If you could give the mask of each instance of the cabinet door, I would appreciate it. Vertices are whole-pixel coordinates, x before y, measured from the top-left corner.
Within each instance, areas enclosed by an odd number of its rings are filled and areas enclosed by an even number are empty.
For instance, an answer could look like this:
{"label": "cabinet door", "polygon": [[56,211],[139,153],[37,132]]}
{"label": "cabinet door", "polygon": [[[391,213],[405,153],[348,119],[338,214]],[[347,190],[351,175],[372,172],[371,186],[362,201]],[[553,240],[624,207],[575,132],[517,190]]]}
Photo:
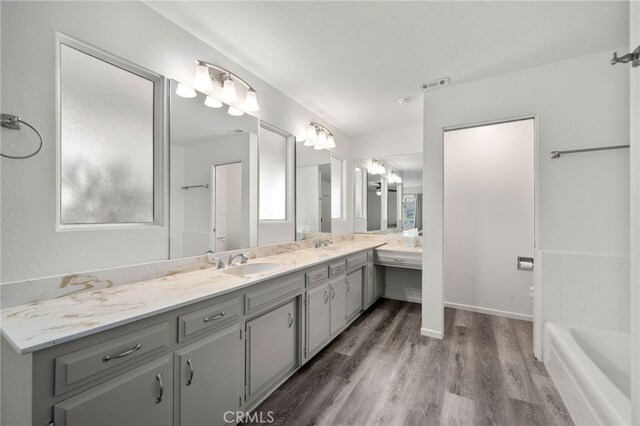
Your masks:
{"label": "cabinet door", "polygon": [[366,281],[365,302],[365,307],[371,305],[377,298],[375,292],[375,286],[374,267],[373,263],[368,263],[366,269],[366,278],[365,283]]}
{"label": "cabinet door", "polygon": [[173,374],[172,353],[164,356],[118,376],[108,381],[59,403],[54,406],[54,421],[57,426],[111,426],[115,425],[124,426],[169,426],[173,424]]}
{"label": "cabinet door", "polygon": [[249,400],[258,395],[294,369],[297,365],[298,331],[298,317],[296,300],[287,303],[247,322],[247,349],[246,354],[247,374],[246,372],[247,398]]}
{"label": "cabinet door", "polygon": [[179,426],[224,425],[224,413],[228,411],[234,412],[240,410],[240,402],[242,378],[242,357],[240,331],[239,324],[234,324],[185,347],[176,352],[176,366],[178,372]]}
{"label": "cabinet door", "polygon": [[364,268],[360,268],[348,274],[346,280],[346,300],[347,318],[350,318],[362,309],[363,297],[363,272]]}
{"label": "cabinet door", "polygon": [[330,282],[331,308],[331,333],[332,335],[344,325],[346,321],[346,278],[343,277],[334,281]]}
{"label": "cabinet door", "polygon": [[308,291],[307,296],[307,354],[311,354],[329,339],[331,332],[330,328],[331,324],[330,311],[330,288],[329,283],[319,286]]}
{"label": "cabinet door", "polygon": [[385,278],[386,280],[385,271],[385,266],[374,266],[374,277],[375,297],[376,299],[382,297],[385,292]]}

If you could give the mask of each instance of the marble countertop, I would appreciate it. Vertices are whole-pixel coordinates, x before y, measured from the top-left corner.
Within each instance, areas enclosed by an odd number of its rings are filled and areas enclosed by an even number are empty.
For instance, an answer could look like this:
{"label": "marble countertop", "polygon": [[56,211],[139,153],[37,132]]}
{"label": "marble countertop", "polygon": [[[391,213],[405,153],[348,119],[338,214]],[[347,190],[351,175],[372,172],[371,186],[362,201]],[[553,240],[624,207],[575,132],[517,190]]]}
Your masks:
{"label": "marble countertop", "polygon": [[382,246],[377,248],[376,247],[376,251],[400,252],[415,253],[422,254],[423,248],[421,247],[408,247],[404,245],[400,244],[386,244]]}
{"label": "marble countertop", "polygon": [[298,250],[293,252],[262,257],[249,261],[249,263],[279,263],[278,267],[269,271],[242,277],[226,274],[221,270],[208,269],[172,275],[150,280],[92,291],[87,291],[43,301],[3,309],[0,313],[2,334],[18,353],[29,353],[83,337],[221,295],[270,279],[357,252],[381,246],[385,242],[362,240],[348,240],[331,245],[327,248]]}

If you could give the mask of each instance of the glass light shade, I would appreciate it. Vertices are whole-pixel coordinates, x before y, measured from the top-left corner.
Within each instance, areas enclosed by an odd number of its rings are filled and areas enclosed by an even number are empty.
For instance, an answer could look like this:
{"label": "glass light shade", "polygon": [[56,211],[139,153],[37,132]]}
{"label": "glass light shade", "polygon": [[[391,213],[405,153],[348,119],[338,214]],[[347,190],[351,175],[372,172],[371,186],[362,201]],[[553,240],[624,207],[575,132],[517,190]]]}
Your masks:
{"label": "glass light shade", "polygon": [[380,190],[382,189],[377,189],[376,191],[376,195],[381,196],[382,191]]}
{"label": "glass light shade", "polygon": [[335,142],[334,137],[333,135],[329,135],[327,139],[326,147],[329,148],[335,148],[336,146]]}
{"label": "glass light shade", "polygon": [[310,124],[307,129],[307,133],[306,140],[315,141],[317,137],[316,128],[311,124]]}
{"label": "glass light shade", "polygon": [[192,88],[188,86],[181,83],[179,83],[176,89],[176,94],[181,97],[186,98],[193,98],[197,96],[196,91]]}
{"label": "glass light shade", "polygon": [[314,141],[309,139],[306,139],[304,143],[304,147],[305,146],[311,147],[315,145]]}
{"label": "glass light shade", "polygon": [[327,146],[327,136],[325,132],[324,131],[320,131],[316,144],[321,145],[323,148]]}
{"label": "glass light shade", "polygon": [[221,94],[221,97],[223,101],[229,104],[237,102],[238,100],[237,94],[235,88],[235,84],[231,78],[227,78],[224,82]]}
{"label": "glass light shade", "polygon": [[323,150],[324,148],[324,146],[320,144],[316,143],[315,142],[314,149],[315,150]]}
{"label": "glass light shade", "polygon": [[244,112],[232,106],[230,106],[227,113],[233,116],[240,116],[244,115]]}
{"label": "glass light shade", "polygon": [[197,65],[193,85],[197,90],[206,92],[213,90],[213,85],[209,74],[209,70],[206,66],[202,65]]}
{"label": "glass light shade", "polygon": [[244,105],[244,109],[248,112],[254,112],[259,110],[259,106],[257,100],[257,94],[253,89],[249,89],[246,96]]}
{"label": "glass light shade", "polygon": [[207,96],[204,103],[207,107],[214,108],[219,108],[223,106],[223,103],[217,99],[213,98],[214,97]]}

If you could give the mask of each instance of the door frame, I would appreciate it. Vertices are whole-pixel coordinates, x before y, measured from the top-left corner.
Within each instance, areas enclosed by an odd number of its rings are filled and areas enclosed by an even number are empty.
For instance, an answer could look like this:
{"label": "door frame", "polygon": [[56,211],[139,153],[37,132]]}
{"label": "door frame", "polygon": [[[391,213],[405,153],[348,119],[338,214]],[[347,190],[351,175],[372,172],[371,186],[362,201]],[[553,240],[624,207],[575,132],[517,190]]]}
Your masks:
{"label": "door frame", "polygon": [[213,251],[218,253],[217,240],[216,211],[217,184],[216,177],[216,167],[234,164],[240,164],[242,170],[243,164],[243,160],[233,160],[219,163],[211,163],[211,192],[210,208],[211,213],[210,218],[210,229],[213,235],[210,242],[210,245],[213,245]]}
{"label": "door frame", "polygon": [[[540,251],[539,236],[540,229],[539,222],[539,163],[539,116],[536,112],[530,114],[518,115],[495,119],[443,127],[442,132],[442,137],[443,159],[444,157],[444,142],[445,132],[449,131],[466,129],[533,119],[534,123],[534,145],[533,150],[534,172],[534,264],[533,274],[534,276],[533,341],[534,355],[538,360],[542,360],[542,301],[541,297],[534,297],[542,294],[540,266],[541,255]],[[443,308],[442,310],[444,318],[444,287],[446,278],[444,275],[444,233],[446,218],[443,205],[443,262],[442,266],[443,274],[443,296],[442,300]],[[444,198],[444,163],[443,166],[443,183],[442,192]]]}

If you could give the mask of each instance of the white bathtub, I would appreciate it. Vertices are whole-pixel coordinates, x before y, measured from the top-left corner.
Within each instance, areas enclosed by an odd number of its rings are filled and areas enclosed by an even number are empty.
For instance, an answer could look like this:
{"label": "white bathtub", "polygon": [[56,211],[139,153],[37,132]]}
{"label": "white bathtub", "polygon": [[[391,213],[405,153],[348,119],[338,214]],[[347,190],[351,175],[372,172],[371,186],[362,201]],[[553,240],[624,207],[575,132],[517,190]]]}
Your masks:
{"label": "white bathtub", "polygon": [[561,395],[576,425],[627,425],[631,423],[630,383],[630,334],[568,325],[548,321],[544,323],[543,344],[544,352],[543,356],[545,365]]}

